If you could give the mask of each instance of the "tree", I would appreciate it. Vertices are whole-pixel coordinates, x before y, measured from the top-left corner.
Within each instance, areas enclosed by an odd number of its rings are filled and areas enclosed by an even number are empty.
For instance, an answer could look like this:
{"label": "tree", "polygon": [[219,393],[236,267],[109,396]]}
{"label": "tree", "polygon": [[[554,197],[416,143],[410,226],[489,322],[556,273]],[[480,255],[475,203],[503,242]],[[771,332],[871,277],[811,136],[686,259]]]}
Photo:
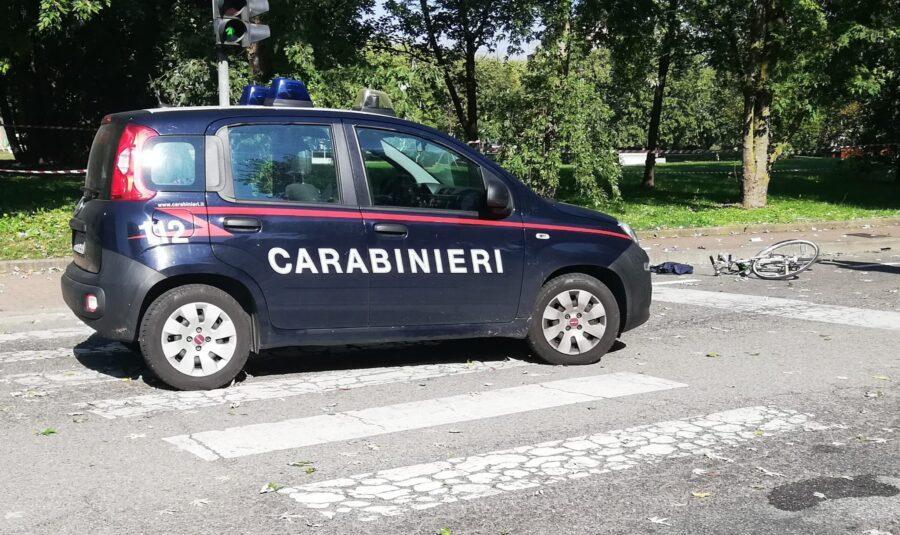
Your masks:
{"label": "tree", "polygon": [[645,118],[642,127],[643,140],[639,143],[648,150],[642,186],[652,189],[655,185],[655,172],[656,154],[659,148],[661,121],[663,117],[664,100],[670,71],[674,63],[690,56],[688,37],[689,32],[684,20],[684,11],[687,0],[589,0],[580,6],[583,21],[582,27],[591,40],[604,44],[611,49],[615,66],[617,83],[630,90],[627,98],[641,95],[642,103],[646,102],[643,89],[649,81],[653,88],[648,114],[641,113]]}
{"label": "tree", "polygon": [[387,14],[380,20],[382,46],[395,51],[398,44],[412,57],[434,63],[440,71],[458,121],[466,140],[475,141],[479,139],[477,55],[480,51],[494,51],[500,38],[504,38],[514,47],[529,32],[533,17],[531,1],[505,0],[389,0],[384,4]]}
{"label": "tree", "polygon": [[742,126],[742,162],[741,195],[744,208],[757,208],[766,206],[770,165],[771,115],[773,100],[773,85],[792,65],[781,60],[814,46],[824,27],[824,20],[821,5],[811,0],[700,0],[693,11],[710,58],[714,66],[733,75],[739,84],[743,99]]}
{"label": "tree", "polygon": [[[160,8],[151,3],[127,2],[112,5],[106,0],[62,0],[51,2],[35,0],[6,0],[0,4],[0,19],[13,22],[0,35],[0,114],[7,123],[38,125],[97,125],[105,113],[154,105],[154,100],[147,86],[156,61],[154,46],[160,27]],[[7,128],[16,160],[27,163],[84,163],[91,141],[91,132]],[[135,46],[135,43],[149,43],[145,46]]]}
{"label": "tree", "polygon": [[900,11],[895,0],[839,0],[827,4],[830,40],[833,45],[826,70],[830,80],[829,97],[843,113],[844,118],[854,116],[855,131],[844,131],[840,134],[846,144],[892,145],[890,154],[893,161],[895,181],[900,182]]}
{"label": "tree", "polygon": [[612,142],[613,137],[609,122],[612,114],[599,89],[608,82],[609,58],[603,50],[590,50],[589,44],[573,31],[576,19],[572,1],[555,2],[543,16],[544,29],[540,46],[529,59],[522,80],[520,99],[508,112],[510,124],[500,157],[505,167],[539,193],[547,197],[556,197],[559,192],[559,178],[563,163],[572,163],[575,192],[581,202],[595,203],[621,200],[618,184],[621,173]]}
{"label": "tree", "polygon": [[651,189],[655,188],[655,172],[656,154],[658,147],[660,122],[667,80],[671,63],[680,39],[678,12],[679,0],[666,0],[664,11],[659,18],[664,27],[658,53],[656,81],[647,136],[647,155],[642,182],[642,186]]}

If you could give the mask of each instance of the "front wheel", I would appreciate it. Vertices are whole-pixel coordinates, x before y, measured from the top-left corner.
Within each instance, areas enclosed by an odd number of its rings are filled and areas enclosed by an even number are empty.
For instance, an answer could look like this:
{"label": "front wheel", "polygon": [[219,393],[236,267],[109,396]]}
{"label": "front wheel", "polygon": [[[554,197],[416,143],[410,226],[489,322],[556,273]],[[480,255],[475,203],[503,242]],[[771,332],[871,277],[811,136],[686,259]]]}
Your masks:
{"label": "front wheel", "polygon": [[819,254],[819,247],[813,242],[805,240],[793,239],[775,243],[762,251],[752,260],[751,267],[754,274],[763,279],[774,280],[783,280],[796,277],[800,273],[808,269],[817,261]]}
{"label": "front wheel", "polygon": [[619,306],[610,289],[596,278],[584,274],[574,273],[560,276],[548,281],[542,288],[538,296],[528,334],[528,340],[531,347],[540,358],[552,364],[573,365],[591,364],[597,362],[612,346],[617,336],[620,324]]}
{"label": "front wheel", "polygon": [[144,359],[150,371],[166,384],[180,390],[207,390],[222,387],[231,382],[242,369],[249,355],[250,317],[235,299],[220,289],[206,285],[192,284],[171,289],[159,296],[148,308],[141,322],[139,341]]}

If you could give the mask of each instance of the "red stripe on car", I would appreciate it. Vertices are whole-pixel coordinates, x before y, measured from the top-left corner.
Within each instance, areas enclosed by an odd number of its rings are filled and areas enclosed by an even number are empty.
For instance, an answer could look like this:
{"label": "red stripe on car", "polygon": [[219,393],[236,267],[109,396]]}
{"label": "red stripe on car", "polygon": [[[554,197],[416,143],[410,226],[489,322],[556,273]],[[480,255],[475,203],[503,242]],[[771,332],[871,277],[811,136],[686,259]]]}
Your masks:
{"label": "red stripe on car", "polygon": [[376,218],[381,220],[403,222],[421,222],[496,227],[519,228],[534,230],[550,230],[583,233],[608,236],[629,240],[631,239],[628,235],[612,231],[594,228],[559,225],[486,220],[445,216],[433,216],[364,211],[287,208],[232,206],[207,207],[207,212],[211,215],[246,215],[353,219]]}

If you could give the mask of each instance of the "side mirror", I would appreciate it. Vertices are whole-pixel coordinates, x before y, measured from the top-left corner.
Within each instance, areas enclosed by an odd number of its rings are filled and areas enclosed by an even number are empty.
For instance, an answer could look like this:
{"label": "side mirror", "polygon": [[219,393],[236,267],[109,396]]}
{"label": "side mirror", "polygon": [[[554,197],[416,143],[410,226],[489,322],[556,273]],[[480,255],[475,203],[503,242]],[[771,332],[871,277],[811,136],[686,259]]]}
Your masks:
{"label": "side mirror", "polygon": [[513,206],[511,193],[507,185],[497,178],[492,177],[487,181],[486,192],[486,206],[488,214],[495,217],[505,217],[511,214]]}

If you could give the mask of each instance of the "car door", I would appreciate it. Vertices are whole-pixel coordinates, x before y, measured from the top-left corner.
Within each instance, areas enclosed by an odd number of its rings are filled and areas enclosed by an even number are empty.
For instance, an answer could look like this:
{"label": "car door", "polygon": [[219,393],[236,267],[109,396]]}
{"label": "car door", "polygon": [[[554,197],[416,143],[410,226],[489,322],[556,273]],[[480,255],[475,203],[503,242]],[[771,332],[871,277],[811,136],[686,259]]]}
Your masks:
{"label": "car door", "polygon": [[208,210],[211,227],[220,229],[212,239],[214,255],[222,261],[248,273],[262,288],[273,327],[285,329],[364,327],[368,322],[368,282],[364,272],[345,273],[333,266],[323,265],[322,259],[345,258],[351,250],[365,251],[366,233],[357,204],[344,135],[340,122],[322,118],[291,117],[278,120],[267,118],[256,120],[243,118],[221,126],[216,134],[223,157],[225,179],[220,191],[208,194]]}
{"label": "car door", "polygon": [[[500,218],[487,212],[485,205],[485,180],[490,174],[460,147],[452,148],[451,142],[424,130],[400,127],[385,123],[358,121],[347,124],[346,131],[350,144],[373,272],[370,278],[370,326],[391,326],[443,325],[508,322],[516,317],[522,280],[524,253],[524,234],[519,213],[514,210]],[[380,263],[382,269],[377,274],[375,267]],[[491,174],[490,180],[500,180]]]}

